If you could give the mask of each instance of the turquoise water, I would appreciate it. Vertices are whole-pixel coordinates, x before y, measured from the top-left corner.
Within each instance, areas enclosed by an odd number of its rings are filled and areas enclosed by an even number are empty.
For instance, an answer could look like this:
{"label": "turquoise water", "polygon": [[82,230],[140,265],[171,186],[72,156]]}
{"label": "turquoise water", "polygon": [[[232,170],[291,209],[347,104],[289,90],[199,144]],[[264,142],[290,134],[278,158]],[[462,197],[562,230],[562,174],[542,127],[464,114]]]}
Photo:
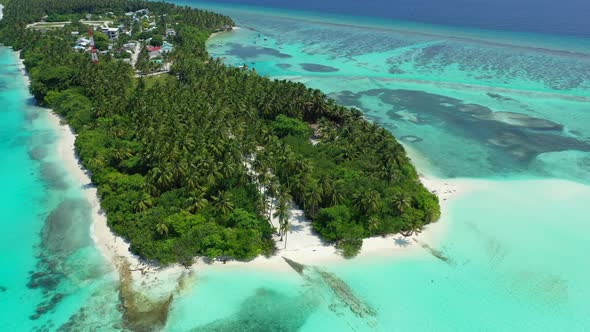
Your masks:
{"label": "turquoise water", "polygon": [[[348,18],[262,9],[215,5],[211,7],[234,16],[241,28],[210,40],[209,51],[231,65],[247,64],[261,75],[303,82],[325,92],[343,104],[358,107],[370,119],[388,128],[409,148],[421,172],[445,178],[449,182],[474,188],[467,194],[452,200],[442,222],[448,223],[448,233],[441,243],[430,243],[449,259],[446,263],[426,252],[418,257],[394,257],[319,267],[319,271],[307,271],[305,275],[236,268],[215,268],[197,272],[195,283],[174,298],[166,330],[171,331],[564,331],[582,331],[590,329],[589,243],[590,153],[590,40],[468,30],[402,23],[368,22],[367,17],[349,23]],[[0,195],[0,222],[6,234],[0,245],[0,331],[122,330],[118,294],[114,276],[89,238],[90,210],[83,197],[84,187],[68,174],[55,152],[58,131],[50,125],[45,110],[34,107],[12,52],[0,47],[0,177],[5,188]],[[328,286],[325,274],[350,286],[350,295],[362,310],[356,312]]]}
{"label": "turquoise water", "polygon": [[47,119],[47,110],[35,107],[18,66],[17,57],[9,48],[0,47],[0,181],[5,189],[0,192],[0,223],[5,235],[0,244],[0,267],[0,331],[52,331],[74,325],[85,330],[116,323],[118,314],[116,307],[118,300],[113,275],[90,238],[90,207],[83,197],[82,183],[77,183],[65,170],[60,159],[56,156],[58,132]]}

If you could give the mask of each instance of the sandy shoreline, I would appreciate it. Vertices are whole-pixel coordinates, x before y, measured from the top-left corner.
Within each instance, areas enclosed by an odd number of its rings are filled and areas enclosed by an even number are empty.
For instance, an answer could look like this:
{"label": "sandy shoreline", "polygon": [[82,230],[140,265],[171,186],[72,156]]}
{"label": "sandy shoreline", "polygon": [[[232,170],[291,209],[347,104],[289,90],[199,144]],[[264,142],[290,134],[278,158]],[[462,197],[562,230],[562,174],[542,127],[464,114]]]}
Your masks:
{"label": "sandy shoreline", "polygon": [[76,154],[74,145],[76,136],[68,125],[63,123],[60,117],[52,111],[48,113],[48,118],[55,127],[59,134],[59,140],[57,144],[57,154],[64,162],[64,166],[79,184],[84,193],[86,199],[91,207],[91,214],[92,220],[90,234],[100,252],[111,265],[114,272],[118,271],[120,264],[127,261],[134,283],[153,295],[166,295],[173,291],[177,284],[173,283],[165,285],[160,282],[165,280],[176,281],[182,275],[187,272],[185,268],[179,265],[174,265],[167,267],[158,267],[145,262],[139,257],[129,251],[130,244],[112,232],[107,224],[107,217],[101,209],[96,187],[92,184],[89,174],[82,167]]}
{"label": "sandy shoreline", "polygon": [[[176,280],[187,271],[184,267],[177,265],[164,268],[154,266],[144,262],[141,258],[132,254],[129,249],[129,243],[112,232],[108,226],[106,216],[101,209],[96,187],[92,183],[89,175],[81,165],[75,150],[75,142],[76,136],[70,127],[62,121],[62,118],[51,109],[47,109],[47,118],[58,134],[58,140],[56,144],[56,154],[63,162],[64,167],[72,178],[78,183],[85,196],[91,208],[91,213],[92,222],[90,228],[90,234],[97,248],[111,266],[115,277],[118,278],[118,269],[121,263],[125,261],[129,264],[133,279],[136,284],[151,290],[157,294],[161,292],[165,293],[174,290],[175,283],[169,285],[170,291],[163,289],[161,280]],[[14,51],[15,56],[18,60],[18,68],[22,73],[26,85],[30,86],[30,79],[20,56],[20,52]]]}
{"label": "sandy shoreline", "polygon": [[240,27],[234,26],[233,26],[231,30],[227,30],[219,31],[212,33],[207,40],[209,40],[220,35],[231,32],[237,30],[241,29]]}
{"label": "sandy shoreline", "polygon": [[[426,256],[430,258],[430,253],[414,240],[430,245],[435,248],[444,238],[449,226],[448,213],[449,202],[453,199],[474,189],[468,180],[456,180],[452,181],[422,176],[421,181],[429,190],[437,194],[440,200],[442,215],[441,219],[433,224],[427,225],[419,235],[406,238],[400,235],[390,235],[383,237],[376,237],[364,239],[362,249],[358,256],[350,261],[340,256],[334,246],[325,244],[312,232],[310,223],[302,218],[302,211],[295,208],[290,209],[292,213],[291,222],[296,231],[290,231],[287,248],[283,249],[283,242],[277,242],[278,252],[271,258],[259,257],[249,262],[229,262],[225,264],[216,263],[211,266],[217,268],[229,269],[237,267],[246,269],[280,271],[292,271],[281,257],[285,257],[306,265],[330,265],[361,261],[369,261],[383,259],[389,260],[399,258]],[[204,263],[196,263],[192,268],[197,268]]]}

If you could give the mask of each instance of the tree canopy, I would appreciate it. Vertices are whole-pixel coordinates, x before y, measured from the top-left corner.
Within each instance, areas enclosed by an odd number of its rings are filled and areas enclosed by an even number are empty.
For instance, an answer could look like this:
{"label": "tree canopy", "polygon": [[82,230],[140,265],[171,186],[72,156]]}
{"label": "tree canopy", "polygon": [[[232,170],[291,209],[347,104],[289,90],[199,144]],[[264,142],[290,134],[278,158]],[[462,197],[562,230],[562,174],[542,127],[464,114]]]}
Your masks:
{"label": "tree canopy", "polygon": [[[163,263],[178,262],[189,263],[193,256],[227,256],[247,260],[262,254],[270,255],[275,250],[270,222],[272,206],[268,206],[269,197],[288,197],[301,207],[312,221],[313,228],[325,239],[336,244],[347,257],[358,253],[364,237],[412,231],[438,219],[440,212],[437,198],[423,187],[403,148],[388,131],[364,119],[360,111],[337,105],[320,91],[308,88],[302,84],[262,77],[250,70],[226,67],[217,59],[209,59],[204,44],[211,32],[230,28],[233,24],[230,18],[205,11],[163,3],[128,0],[20,0],[9,2],[5,10],[5,20],[0,23],[0,41],[21,50],[32,81],[31,91],[40,104],[48,106],[64,117],[77,133],[76,149],[84,166],[91,172],[111,229],[131,242],[131,250],[142,257]],[[135,78],[132,65],[110,57],[103,57],[99,64],[91,63],[87,54],[72,51],[73,40],[67,28],[40,32],[25,28],[26,24],[48,14],[120,13],[145,8],[174,22],[177,33],[171,73],[154,80]],[[284,198],[276,216],[285,221]]]}

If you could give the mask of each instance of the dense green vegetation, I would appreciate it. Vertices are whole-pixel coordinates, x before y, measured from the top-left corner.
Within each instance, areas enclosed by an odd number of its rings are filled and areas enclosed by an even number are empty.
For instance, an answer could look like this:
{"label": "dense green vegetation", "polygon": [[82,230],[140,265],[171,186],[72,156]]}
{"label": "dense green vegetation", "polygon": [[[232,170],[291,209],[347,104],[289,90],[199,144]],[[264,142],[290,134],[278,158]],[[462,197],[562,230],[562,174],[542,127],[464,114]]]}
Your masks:
{"label": "dense green vegetation", "polygon": [[[0,24],[0,41],[21,50],[32,80],[31,91],[37,100],[62,115],[77,133],[76,148],[85,167],[91,171],[111,228],[118,234],[130,240],[132,250],[143,257],[165,263],[179,261],[188,264],[193,256],[229,256],[245,260],[274,252],[273,231],[285,234],[288,227],[288,203],[293,201],[305,210],[316,231],[325,239],[336,244],[347,257],[358,253],[364,237],[402,232],[411,233],[440,216],[437,198],[422,186],[401,145],[386,130],[363,119],[360,111],[339,106],[319,91],[310,89],[299,83],[271,80],[244,69],[226,67],[217,60],[208,59],[204,44],[210,33],[234,25],[230,18],[208,12],[161,3],[119,0],[19,0],[9,2],[5,10],[5,19]],[[132,66],[109,56],[102,57],[99,64],[90,63],[88,54],[73,51],[71,31],[80,28],[75,22],[65,28],[42,32],[26,29],[25,25],[45,15],[77,15],[112,12],[116,15],[146,7],[177,29],[171,74],[157,78],[135,78]],[[280,227],[275,231],[268,220],[273,215],[279,219]],[[130,38],[140,38],[138,28]]]}

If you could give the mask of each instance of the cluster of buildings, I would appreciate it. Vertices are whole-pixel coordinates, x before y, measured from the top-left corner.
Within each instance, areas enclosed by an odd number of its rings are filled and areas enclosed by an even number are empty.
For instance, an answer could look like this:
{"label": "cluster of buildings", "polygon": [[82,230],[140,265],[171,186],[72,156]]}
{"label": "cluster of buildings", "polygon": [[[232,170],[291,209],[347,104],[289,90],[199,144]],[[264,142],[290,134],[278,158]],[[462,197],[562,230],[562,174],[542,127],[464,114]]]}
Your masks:
{"label": "cluster of buildings", "polygon": [[125,13],[125,16],[132,18],[135,21],[139,21],[142,19],[149,19],[149,13],[150,13],[149,9],[142,9],[135,11],[133,13],[133,11]]}
{"label": "cluster of buildings", "polygon": [[[129,62],[133,65],[137,63],[138,55],[142,44],[145,45],[145,49],[149,55],[149,59],[153,62],[162,64],[165,61],[164,56],[174,50],[174,45],[170,42],[177,34],[175,30],[171,28],[166,28],[165,31],[158,31],[158,34],[162,33],[164,39],[161,43],[152,43],[159,46],[151,46],[152,39],[136,41],[132,41],[122,44],[117,42],[123,34],[132,35],[124,23],[114,28],[116,17],[111,13],[106,13],[110,16],[110,20],[94,21],[89,20],[93,17],[88,16],[86,20],[82,20],[79,22],[86,24],[96,31],[102,32],[108,39],[108,49],[105,49],[103,38],[99,54],[110,54],[123,61]],[[126,17],[130,18],[135,22],[141,22],[143,27],[139,29],[148,32],[157,29],[157,24],[153,16],[152,18],[148,9],[139,9],[141,10],[124,13]],[[78,32],[71,34],[77,38],[74,49],[83,52],[87,52],[91,50],[91,42],[90,37]],[[125,20],[126,21],[129,25],[129,20]]]}
{"label": "cluster of buildings", "polygon": [[148,52],[150,60],[151,59],[158,58],[166,53],[170,53],[173,49],[173,45],[165,41],[164,41],[162,46],[154,46],[148,45],[146,48]]}

